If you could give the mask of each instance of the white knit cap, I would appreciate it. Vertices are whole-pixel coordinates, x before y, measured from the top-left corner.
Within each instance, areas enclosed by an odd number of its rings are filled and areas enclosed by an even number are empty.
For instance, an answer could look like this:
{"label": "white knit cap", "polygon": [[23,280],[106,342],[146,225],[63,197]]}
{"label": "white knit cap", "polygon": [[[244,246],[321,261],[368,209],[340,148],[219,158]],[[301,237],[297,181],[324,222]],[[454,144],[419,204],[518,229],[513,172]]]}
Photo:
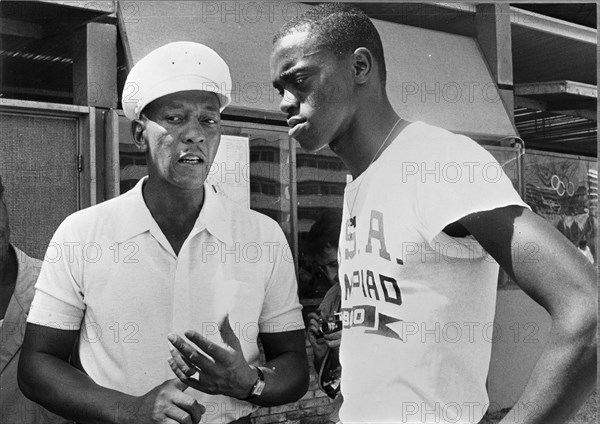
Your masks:
{"label": "white knit cap", "polygon": [[222,58],[212,49],[199,43],[182,41],[167,44],[154,50],[137,62],[128,75],[123,91],[122,102],[124,113],[131,120],[138,119],[142,110],[151,102],[163,96],[180,91],[199,90],[215,93],[219,98],[221,112],[231,101],[232,82],[228,66]]}

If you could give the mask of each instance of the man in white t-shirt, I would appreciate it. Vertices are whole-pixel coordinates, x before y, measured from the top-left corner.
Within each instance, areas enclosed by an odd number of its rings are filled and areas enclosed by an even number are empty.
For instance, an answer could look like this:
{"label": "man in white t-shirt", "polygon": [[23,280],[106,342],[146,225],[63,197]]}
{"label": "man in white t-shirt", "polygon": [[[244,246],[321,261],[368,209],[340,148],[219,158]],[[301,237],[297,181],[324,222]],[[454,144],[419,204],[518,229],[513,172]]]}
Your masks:
{"label": "man in white t-shirt", "polygon": [[[579,407],[594,386],[596,372],[596,290],[594,269],[572,244],[543,219],[534,214],[520,198],[494,158],[473,140],[421,122],[410,123],[400,118],[390,104],[385,88],[386,72],[382,43],[375,27],[363,12],[336,4],[322,4],[287,22],[275,36],[271,62],[272,83],[282,97],[280,108],[288,117],[289,133],[309,152],[329,146],[344,162],[354,178],[345,190],[343,219],[339,248],[343,327],[340,355],[343,371],[341,419],[342,423],[393,422],[478,423],[489,405],[485,386],[490,356],[498,265],[502,266],[526,293],[549,311],[554,328],[518,404],[529,406],[523,423],[563,422]],[[531,244],[537,249],[531,257]]]}
{"label": "man in white t-shirt", "polygon": [[[123,110],[132,123],[132,133],[136,146],[147,155],[148,175],[126,194],[70,215],[58,228],[47,251],[30,312],[19,368],[19,383],[24,394],[54,412],[80,422],[177,423],[250,423],[249,415],[261,405],[277,405],[299,399],[308,388],[308,372],[302,323],[293,263],[285,237],[276,222],[252,210],[239,208],[216,193],[205,181],[217,151],[221,134],[220,113],[230,102],[231,79],[227,65],[212,49],[194,42],[174,42],[158,48],[140,60],[130,72],[123,93]],[[170,367],[169,340],[179,348],[192,346],[182,339],[183,334],[207,355],[202,367],[177,380]],[[77,369],[66,362],[78,336]],[[260,364],[258,337],[264,347],[266,363]]]}

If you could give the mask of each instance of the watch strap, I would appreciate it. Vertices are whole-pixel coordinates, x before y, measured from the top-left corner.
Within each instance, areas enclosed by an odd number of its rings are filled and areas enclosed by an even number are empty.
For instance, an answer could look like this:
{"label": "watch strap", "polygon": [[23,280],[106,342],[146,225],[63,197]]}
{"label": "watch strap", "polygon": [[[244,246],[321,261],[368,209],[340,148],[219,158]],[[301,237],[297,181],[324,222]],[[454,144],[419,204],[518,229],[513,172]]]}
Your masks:
{"label": "watch strap", "polygon": [[265,379],[263,371],[259,367],[252,365],[252,368],[256,369],[257,373],[257,379],[252,388],[249,395],[245,400],[249,400],[257,397],[261,395],[264,389],[265,385]]}

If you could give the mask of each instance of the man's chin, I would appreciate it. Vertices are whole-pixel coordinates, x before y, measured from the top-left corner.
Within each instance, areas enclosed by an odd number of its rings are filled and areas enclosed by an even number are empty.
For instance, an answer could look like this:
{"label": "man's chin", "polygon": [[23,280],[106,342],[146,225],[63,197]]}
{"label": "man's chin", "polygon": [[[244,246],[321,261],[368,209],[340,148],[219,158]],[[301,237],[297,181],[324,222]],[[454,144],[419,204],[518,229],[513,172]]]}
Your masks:
{"label": "man's chin", "polygon": [[192,191],[197,190],[201,190],[207,177],[203,176],[202,177],[190,178],[192,177],[185,178],[181,178],[174,180],[172,180],[171,185],[181,190],[188,190]]}
{"label": "man's chin", "polygon": [[196,181],[192,182],[188,182],[178,185],[181,189],[194,191],[203,189],[204,185],[204,179],[200,182]]}
{"label": "man's chin", "polygon": [[196,190],[202,188],[208,176],[208,171],[209,167],[203,167],[203,169],[197,169],[192,172],[179,173],[175,175],[172,175],[172,184],[182,189],[191,190]]}
{"label": "man's chin", "polygon": [[309,153],[316,153],[320,151],[325,148],[328,144],[325,142],[317,142],[316,144],[314,139],[310,139],[302,141],[297,139],[296,139],[300,144],[303,150]]}

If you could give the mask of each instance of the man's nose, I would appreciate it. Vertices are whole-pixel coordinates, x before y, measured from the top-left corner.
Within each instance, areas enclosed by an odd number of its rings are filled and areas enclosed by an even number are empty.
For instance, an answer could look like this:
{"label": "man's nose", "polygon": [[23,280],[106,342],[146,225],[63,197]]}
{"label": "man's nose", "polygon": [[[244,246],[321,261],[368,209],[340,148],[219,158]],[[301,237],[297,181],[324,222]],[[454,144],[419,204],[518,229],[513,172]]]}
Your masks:
{"label": "man's nose", "polygon": [[185,127],[184,131],[182,135],[183,141],[186,143],[201,143],[205,141],[205,130],[202,125],[198,120],[191,120]]}
{"label": "man's nose", "polygon": [[289,115],[293,110],[295,108],[297,108],[299,103],[297,97],[295,96],[290,92],[286,90],[283,94],[280,104],[280,110],[285,113]]}

